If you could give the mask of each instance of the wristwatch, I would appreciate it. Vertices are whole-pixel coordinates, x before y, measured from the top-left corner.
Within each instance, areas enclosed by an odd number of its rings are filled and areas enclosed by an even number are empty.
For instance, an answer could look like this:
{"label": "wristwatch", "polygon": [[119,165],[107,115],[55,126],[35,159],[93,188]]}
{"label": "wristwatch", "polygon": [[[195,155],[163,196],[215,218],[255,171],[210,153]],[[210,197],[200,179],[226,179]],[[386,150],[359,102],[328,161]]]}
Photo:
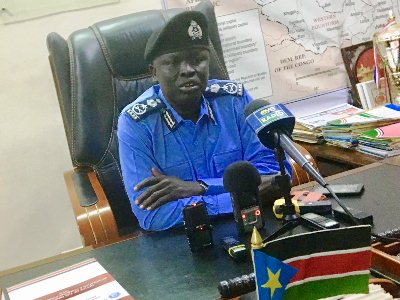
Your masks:
{"label": "wristwatch", "polygon": [[197,181],[200,186],[204,189],[204,191],[203,195],[205,195],[209,187],[204,181],[200,180]]}

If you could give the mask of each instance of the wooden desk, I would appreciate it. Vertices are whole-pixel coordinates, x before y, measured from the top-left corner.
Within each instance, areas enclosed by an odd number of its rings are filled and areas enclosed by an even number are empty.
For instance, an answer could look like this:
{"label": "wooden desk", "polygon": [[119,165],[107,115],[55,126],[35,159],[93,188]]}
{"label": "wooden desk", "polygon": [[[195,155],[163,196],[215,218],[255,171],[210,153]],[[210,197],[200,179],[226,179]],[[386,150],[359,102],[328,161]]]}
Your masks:
{"label": "wooden desk", "polygon": [[315,160],[317,164],[321,174],[325,177],[340,173],[349,170],[367,165],[381,160],[380,158],[359,152],[355,150],[351,149],[346,149],[338,147],[325,144],[320,145],[316,144],[305,143],[296,141],[295,142],[307,149]]}
{"label": "wooden desk", "polygon": [[[217,286],[220,281],[251,273],[253,269],[251,262],[243,263],[234,262],[220,245],[220,239],[225,236],[236,235],[236,228],[232,220],[232,215],[214,221],[214,246],[196,254],[190,252],[185,233],[182,229],[175,229],[164,232],[152,233],[119,243],[95,249],[69,257],[54,261],[0,277],[0,288],[5,288],[93,257],[97,259],[135,299],[219,299]],[[326,178],[329,183],[355,183],[360,182],[365,184],[365,189],[362,195],[358,196],[342,198],[343,202],[349,206],[373,213],[374,217],[374,231],[378,233],[391,229],[400,227],[400,220],[398,216],[400,209],[398,177],[400,173],[400,159],[393,159],[369,165]],[[272,216],[272,211],[268,210],[266,214],[266,226],[260,233],[265,237],[273,232],[282,225]],[[306,189],[312,187],[316,183],[310,183],[296,187]],[[290,234],[304,232],[305,228],[297,227]]]}

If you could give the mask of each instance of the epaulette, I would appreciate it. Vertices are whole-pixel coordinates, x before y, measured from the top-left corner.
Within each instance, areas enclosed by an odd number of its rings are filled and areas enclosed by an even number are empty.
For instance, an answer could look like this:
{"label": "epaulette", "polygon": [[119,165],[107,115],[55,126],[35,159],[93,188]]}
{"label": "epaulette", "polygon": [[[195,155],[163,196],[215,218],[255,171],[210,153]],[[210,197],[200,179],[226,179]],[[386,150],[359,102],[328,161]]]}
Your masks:
{"label": "epaulette", "polygon": [[218,82],[213,82],[209,84],[206,88],[205,92],[203,93],[205,97],[213,97],[227,95],[239,96],[243,96],[243,84],[232,81],[220,81]]}
{"label": "epaulette", "polygon": [[158,95],[154,95],[150,97],[136,103],[126,111],[134,120],[138,122],[154,112],[158,111],[161,109],[166,107],[164,103],[156,96]]}

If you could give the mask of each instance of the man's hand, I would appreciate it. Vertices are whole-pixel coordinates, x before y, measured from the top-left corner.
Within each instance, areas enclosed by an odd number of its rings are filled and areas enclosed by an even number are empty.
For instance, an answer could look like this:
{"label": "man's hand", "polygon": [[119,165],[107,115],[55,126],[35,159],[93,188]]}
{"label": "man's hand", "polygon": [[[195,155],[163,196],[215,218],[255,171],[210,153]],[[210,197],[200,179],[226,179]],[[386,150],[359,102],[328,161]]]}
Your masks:
{"label": "man's hand", "polygon": [[171,176],[167,176],[161,173],[154,167],[151,170],[153,177],[149,177],[138,183],[134,188],[135,192],[147,187],[148,187],[134,202],[142,209],[153,210],[168,202],[192,196],[203,195],[204,190],[198,182],[184,181],[176,177]]}

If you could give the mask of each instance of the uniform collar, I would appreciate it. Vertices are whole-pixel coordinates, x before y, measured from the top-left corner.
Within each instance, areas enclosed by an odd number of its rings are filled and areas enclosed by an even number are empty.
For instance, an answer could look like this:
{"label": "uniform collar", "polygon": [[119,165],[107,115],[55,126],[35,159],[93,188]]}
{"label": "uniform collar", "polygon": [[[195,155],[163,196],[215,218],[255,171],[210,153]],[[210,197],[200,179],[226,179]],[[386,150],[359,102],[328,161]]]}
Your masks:
{"label": "uniform collar", "polygon": [[[178,126],[178,124],[180,124],[184,122],[184,120],[176,111],[167,101],[164,96],[162,91],[159,85],[154,86],[155,93],[157,93],[159,97],[164,103],[166,105],[166,109],[167,113],[161,116],[164,118],[170,131],[174,131]],[[202,95],[202,100],[200,109],[199,120],[205,116],[206,116],[215,124],[217,124],[212,108],[208,100],[203,96]],[[176,125],[172,126],[170,126],[167,124],[172,124],[176,121]]]}

